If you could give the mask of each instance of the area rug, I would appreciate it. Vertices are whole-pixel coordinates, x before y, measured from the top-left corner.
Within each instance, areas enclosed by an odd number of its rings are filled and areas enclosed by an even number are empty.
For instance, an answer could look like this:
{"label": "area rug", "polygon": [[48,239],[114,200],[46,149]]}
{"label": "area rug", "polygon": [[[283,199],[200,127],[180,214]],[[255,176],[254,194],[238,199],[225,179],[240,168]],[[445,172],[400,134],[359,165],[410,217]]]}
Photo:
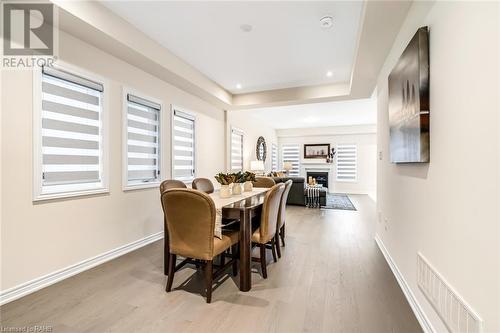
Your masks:
{"label": "area rug", "polygon": [[347,210],[357,211],[355,207],[349,198],[348,195],[344,194],[334,193],[328,193],[326,199],[326,206],[320,208],[330,209]]}

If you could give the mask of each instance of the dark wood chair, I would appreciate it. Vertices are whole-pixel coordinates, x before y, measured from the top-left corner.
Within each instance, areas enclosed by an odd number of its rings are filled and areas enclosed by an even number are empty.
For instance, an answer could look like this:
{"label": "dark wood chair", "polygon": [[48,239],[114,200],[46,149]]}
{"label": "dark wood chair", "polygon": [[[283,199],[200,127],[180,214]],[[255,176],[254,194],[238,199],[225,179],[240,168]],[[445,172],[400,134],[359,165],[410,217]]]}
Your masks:
{"label": "dark wood chair", "polygon": [[[167,225],[166,221],[166,217],[164,215],[164,275],[168,275],[169,253],[169,241]],[[178,188],[187,188],[186,184],[183,182],[178,180],[174,180],[170,179],[171,180],[166,180],[161,183],[159,188],[160,190],[160,195],[165,191],[169,189]]]}
{"label": "dark wood chair", "polygon": [[261,262],[262,276],[267,279],[267,272],[266,249],[270,247],[275,262],[277,262],[275,236],[277,231],[279,208],[280,210],[280,203],[285,187],[284,182],[279,184],[275,185],[267,192],[265,196],[261,214],[260,225],[255,231],[252,236],[252,242],[260,247],[260,258],[252,258],[253,261]]}
{"label": "dark wood chair", "polygon": [[285,245],[285,226],[286,208],[286,204],[290,190],[294,181],[289,180],[284,183],[286,188],[284,189],[280,203],[280,207],[278,215],[277,223],[277,229],[275,237],[276,247],[278,257],[281,258],[280,239],[281,237],[281,242],[284,247]]}
{"label": "dark wood chair", "polygon": [[192,184],[192,188],[206,193],[209,194],[214,192],[214,188],[213,184],[209,179],[205,178],[197,178],[193,180]]}
{"label": "dark wood chair", "polygon": [[[239,242],[239,231],[223,231],[222,238],[213,237],[216,217],[216,209],[213,200],[206,194],[200,191],[191,189],[170,189],[162,193],[161,198],[163,210],[166,218],[169,235],[170,256],[166,292],[171,292],[175,272],[187,263],[191,262],[197,265],[203,265],[205,270],[206,296],[207,303],[211,302],[213,279],[225,271],[230,265],[233,269],[233,274],[236,275],[236,258],[234,251],[230,261],[226,263],[224,258],[230,255],[225,252]],[[213,259],[221,254],[221,266],[214,274],[213,267]],[[177,266],[176,264],[177,255],[187,258]]]}

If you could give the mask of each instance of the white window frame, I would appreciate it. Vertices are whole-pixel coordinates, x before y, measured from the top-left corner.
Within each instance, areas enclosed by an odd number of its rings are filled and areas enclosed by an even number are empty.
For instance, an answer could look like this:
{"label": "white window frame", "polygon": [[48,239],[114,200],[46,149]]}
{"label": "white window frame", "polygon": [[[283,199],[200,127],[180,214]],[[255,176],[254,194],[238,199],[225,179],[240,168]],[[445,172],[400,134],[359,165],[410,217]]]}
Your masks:
{"label": "white window frame", "polygon": [[358,145],[356,144],[337,144],[336,147],[337,151],[337,155],[339,151],[339,146],[351,146],[355,147],[356,156],[355,157],[355,175],[354,179],[339,179],[338,168],[339,159],[338,155],[336,156],[335,161],[335,178],[336,182],[339,182],[354,183],[358,182]]}
{"label": "white window frame", "polygon": [[[125,191],[148,188],[158,188],[162,181],[163,171],[163,161],[162,146],[163,118],[162,114],[163,112],[163,104],[161,100],[149,96],[129,87],[123,87],[122,103],[122,190]],[[138,184],[129,184],[128,179],[128,105],[128,101],[127,97],[130,94],[143,99],[160,105],[158,124],[159,127],[158,132],[158,169],[160,172],[156,181],[147,182]]]}
{"label": "white window frame", "polygon": [[[198,170],[197,169],[197,141],[196,143],[197,135],[197,120],[196,113],[183,108],[172,104],[171,107],[171,124],[170,122],[171,136],[170,152],[171,160],[171,179],[175,179],[174,176],[174,168],[175,164],[174,155],[174,138],[175,134],[174,129],[174,118],[176,110],[189,116],[193,118],[193,150],[194,154],[193,159],[193,171],[194,169],[193,180],[197,177]],[[190,182],[185,182],[185,183],[190,185]]]}
{"label": "white window frame", "polygon": [[[236,127],[231,126],[230,145],[230,162],[229,164],[231,171],[243,171],[244,169],[244,149],[245,135],[244,131]],[[234,132],[241,135],[242,137],[241,156],[241,162],[242,168],[241,170],[235,169],[232,168],[233,154],[232,140],[232,136],[233,132]]]}
{"label": "white window frame", "polygon": [[62,61],[58,61],[54,68],[68,72],[72,74],[98,82],[103,85],[103,92],[101,96],[101,135],[100,165],[101,185],[97,187],[95,186],[90,187],[83,184],[74,184],[74,189],[68,188],[64,191],[56,192],[44,192],[42,175],[43,165],[42,142],[42,68],[36,68],[33,69],[33,141],[33,201],[40,201],[64,198],[84,196],[98,194],[109,193],[109,102],[107,97],[109,93],[109,84],[108,80],[99,75],[68,63]]}
{"label": "white window frame", "polygon": [[[284,164],[284,148],[282,147],[291,146],[297,146],[298,148],[298,172],[297,176],[291,176],[294,177],[300,176],[301,172],[301,152],[303,145],[299,144],[291,143],[287,143],[289,144],[282,144],[280,148],[281,152],[281,161],[282,167]],[[290,174],[286,174],[289,176],[290,176]]]}

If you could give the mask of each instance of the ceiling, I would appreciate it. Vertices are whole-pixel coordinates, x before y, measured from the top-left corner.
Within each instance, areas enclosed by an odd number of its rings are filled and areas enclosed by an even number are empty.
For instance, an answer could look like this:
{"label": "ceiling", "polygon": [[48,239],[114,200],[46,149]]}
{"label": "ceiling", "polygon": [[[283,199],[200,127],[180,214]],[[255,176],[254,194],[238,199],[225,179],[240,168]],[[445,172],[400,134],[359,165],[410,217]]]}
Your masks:
{"label": "ceiling", "polygon": [[[297,87],[350,82],[353,65],[355,58],[363,5],[363,1],[346,1],[300,2],[296,1],[278,2],[230,2],[208,1],[200,2],[182,1],[103,1],[104,5],[148,36],[233,94]],[[333,17],[333,28],[325,29],[320,26],[320,18],[328,15]],[[246,32],[241,29],[241,25],[251,25],[251,32]],[[333,74],[329,77],[325,74],[329,71]],[[241,84],[241,88],[237,89],[237,84]]]}
{"label": "ceiling", "polygon": [[376,124],[376,101],[374,98],[322,103],[297,105],[274,107],[233,111],[236,112],[248,113],[249,116],[256,117],[266,123],[270,124],[277,129],[302,128],[337,126],[359,125]]}

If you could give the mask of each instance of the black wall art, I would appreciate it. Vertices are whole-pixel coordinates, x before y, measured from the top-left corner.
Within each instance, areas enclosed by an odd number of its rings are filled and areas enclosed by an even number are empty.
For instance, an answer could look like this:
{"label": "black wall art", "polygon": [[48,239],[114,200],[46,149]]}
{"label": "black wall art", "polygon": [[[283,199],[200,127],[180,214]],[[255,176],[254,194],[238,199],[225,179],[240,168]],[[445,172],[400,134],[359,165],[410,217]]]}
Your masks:
{"label": "black wall art", "polygon": [[429,162],[430,156],[429,115],[429,54],[428,27],[421,27],[414,35],[390,74],[388,79],[389,101],[390,149],[391,163],[422,163]]}

